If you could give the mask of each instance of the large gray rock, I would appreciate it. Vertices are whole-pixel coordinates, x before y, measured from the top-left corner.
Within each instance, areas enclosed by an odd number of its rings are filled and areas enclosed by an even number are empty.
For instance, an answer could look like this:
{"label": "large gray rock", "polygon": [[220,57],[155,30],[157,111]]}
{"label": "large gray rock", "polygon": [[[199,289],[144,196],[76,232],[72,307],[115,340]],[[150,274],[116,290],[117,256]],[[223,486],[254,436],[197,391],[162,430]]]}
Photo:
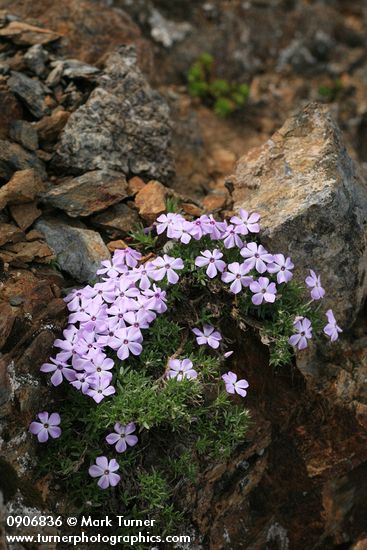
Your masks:
{"label": "large gray rock", "polygon": [[47,243],[57,256],[57,261],[61,269],[69,274],[75,279],[81,282],[90,282],[96,279],[96,272],[100,265],[101,260],[110,259],[110,254],[101,237],[97,232],[81,227],[73,226],[65,222],[56,220],[41,219],[35,224],[35,228],[44,234],[46,239]]}
{"label": "large gray rock", "polygon": [[42,196],[42,201],[64,211],[71,217],[88,216],[94,213],[103,210],[109,206],[119,202],[128,196],[126,179],[123,174],[114,172],[98,171],[88,172],[76,178],[69,179],[62,183],[55,186]]}
{"label": "large gray rock", "polygon": [[45,101],[45,97],[48,92],[47,88],[36,78],[32,79],[22,73],[14,71],[8,81],[9,88],[25,103],[29,110],[35,117],[39,119],[46,115],[50,114],[50,110]]}
{"label": "large gray rock", "polygon": [[167,181],[173,176],[173,162],[170,152],[171,131],[168,106],[159,94],[151,88],[137,65],[134,46],[122,46],[108,57],[105,70],[99,79],[99,85],[91,94],[86,103],[77,109],[70,117],[61,135],[53,162],[55,169],[62,167],[74,175],[97,169],[108,169]]}
{"label": "large gray rock", "polygon": [[367,293],[367,256],[365,230],[367,218],[367,191],[365,183],[357,173],[355,165],[347,154],[339,128],[325,108],[312,104],[288,120],[263,147],[252,150],[239,160],[235,175],[229,178],[227,184],[232,192],[234,203],[233,207],[237,212],[241,207],[251,211],[258,211],[261,215],[265,241],[272,252],[282,252],[290,255],[297,267],[298,274],[304,278],[309,267],[321,274],[321,280],[327,292],[325,305],[333,309],[340,323],[344,327],[353,322]]}

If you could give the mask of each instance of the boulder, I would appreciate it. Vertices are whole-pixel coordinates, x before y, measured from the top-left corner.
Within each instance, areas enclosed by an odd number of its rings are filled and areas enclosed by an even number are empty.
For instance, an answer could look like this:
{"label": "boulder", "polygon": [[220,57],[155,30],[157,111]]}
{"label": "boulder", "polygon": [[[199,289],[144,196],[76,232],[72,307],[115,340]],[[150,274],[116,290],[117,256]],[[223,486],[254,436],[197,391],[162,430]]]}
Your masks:
{"label": "boulder", "polygon": [[365,232],[365,224],[367,220],[367,189],[346,149],[339,129],[327,109],[316,104],[310,104],[297,114],[288,119],[280,130],[275,133],[263,146],[252,150],[240,159],[234,175],[228,178],[227,185],[232,194],[234,210],[244,209],[261,213],[264,242],[271,251],[289,254],[297,267],[298,275],[304,278],[310,268],[321,274],[321,281],[326,290],[325,306],[333,309],[340,324],[345,328],[354,321],[367,292],[367,254]]}
{"label": "boulder", "polygon": [[45,235],[47,243],[56,255],[58,264],[61,270],[67,272],[78,281],[83,282],[92,281],[96,279],[96,272],[100,265],[101,260],[110,259],[110,254],[101,237],[97,232],[81,227],[75,227],[66,222],[57,220],[40,219],[35,225],[36,229]]}
{"label": "boulder", "polygon": [[106,209],[107,207],[117,203],[127,197],[127,183],[125,177],[121,173],[101,171],[96,171],[88,172],[79,177],[67,180],[53,187],[46,193],[42,197],[42,201],[64,211],[71,217],[88,216],[96,212]]}
{"label": "boulder", "polygon": [[85,104],[80,107],[71,115],[62,132],[53,161],[54,170],[64,169],[75,175],[98,169],[119,171],[123,173],[155,178],[168,182],[174,174],[173,160],[170,154],[171,131],[168,106],[161,96],[152,89],[137,65],[135,48],[131,46],[122,46],[108,57],[104,73],[100,76],[98,87],[93,90]]}

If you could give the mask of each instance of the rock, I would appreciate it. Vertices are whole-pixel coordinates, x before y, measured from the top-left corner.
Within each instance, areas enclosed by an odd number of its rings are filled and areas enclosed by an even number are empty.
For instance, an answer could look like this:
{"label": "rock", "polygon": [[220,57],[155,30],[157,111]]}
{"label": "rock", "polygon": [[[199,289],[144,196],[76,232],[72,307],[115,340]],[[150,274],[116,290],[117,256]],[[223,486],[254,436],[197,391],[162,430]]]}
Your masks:
{"label": "rock", "polygon": [[152,180],[148,182],[137,194],[135,198],[135,204],[139,211],[139,215],[149,224],[153,223],[158,216],[166,211],[166,204],[167,190],[160,182]]}
{"label": "rock", "polygon": [[58,61],[53,63],[54,67],[50,72],[47,77],[46,81],[46,85],[50,87],[54,87],[58,85],[59,84],[62,77],[63,76],[64,66],[62,61]]}
{"label": "rock", "polygon": [[27,151],[19,145],[5,140],[0,140],[0,180],[5,179],[7,180],[11,178],[14,172],[32,168],[43,180],[46,176],[45,168],[43,163],[33,152]]}
{"label": "rock", "polygon": [[0,84],[0,138],[6,138],[8,135],[8,130],[12,121],[18,119],[22,118],[23,114],[23,110],[20,103],[12,92],[8,88],[8,87]]}
{"label": "rock", "polygon": [[98,228],[105,230],[108,236],[113,239],[124,236],[139,224],[139,217],[137,212],[124,203],[119,203],[96,215],[91,217],[90,222]]}
{"label": "rock", "polygon": [[24,60],[27,66],[35,75],[40,76],[45,72],[46,66],[46,62],[48,59],[48,52],[43,48],[41,44],[38,43],[28,49],[24,56]]}
{"label": "rock", "polygon": [[54,254],[47,244],[43,241],[38,241],[37,240],[30,242],[19,242],[5,247],[6,251],[16,254],[11,263],[14,265],[20,265],[27,264],[34,261],[39,262],[44,262],[48,263],[54,258]]}
{"label": "rock", "polygon": [[158,178],[164,181],[169,181],[173,174],[173,161],[170,155],[170,145],[171,133],[168,106],[159,94],[152,89],[138,67],[136,60],[136,53],[134,47],[122,46],[108,57],[105,70],[99,79],[99,86],[92,91],[86,103],[77,109],[70,117],[62,133],[53,162],[54,170],[62,168],[73,174],[99,169],[114,170],[129,174]]}
{"label": "rock", "polygon": [[312,104],[288,120],[263,147],[252,150],[239,160],[235,175],[228,180],[228,186],[232,191],[235,212],[242,208],[252,211],[261,213],[265,244],[274,252],[279,251],[290,254],[297,267],[298,275],[304,278],[309,267],[321,274],[321,279],[327,293],[324,307],[332,307],[340,324],[345,327],[354,321],[367,292],[366,264],[367,258],[364,224],[367,220],[367,190],[345,148],[340,131],[325,108]]}
{"label": "rock", "polygon": [[[3,348],[12,329],[14,323],[15,317],[13,310],[11,306],[8,302],[4,301],[0,301],[0,350]],[[1,372],[1,365],[0,370]],[[1,380],[1,374],[0,377]]]}
{"label": "rock", "polygon": [[33,201],[38,193],[45,190],[45,185],[37,173],[34,169],[28,169],[15,172],[9,182],[0,188],[0,210],[9,204],[21,204]]}
{"label": "rock", "polygon": [[47,44],[59,39],[60,35],[48,29],[45,29],[38,27],[19,21],[11,21],[6,27],[0,30],[0,37],[9,39],[14,43],[22,46],[27,45],[27,46],[39,44]]}
{"label": "rock", "polygon": [[35,223],[35,228],[44,234],[47,242],[56,255],[58,264],[62,270],[70,274],[72,277],[81,282],[93,281],[96,277],[96,272],[100,265],[101,260],[110,259],[110,254],[102,239],[98,233],[81,227],[74,227],[62,221],[42,219]]}
{"label": "rock", "polygon": [[[2,407],[9,399],[11,395],[11,385],[7,370],[7,366],[3,357],[0,357],[0,407]],[[6,548],[4,545],[4,549]]]}
{"label": "rock", "polygon": [[38,149],[38,136],[37,131],[29,122],[22,120],[16,120],[11,124],[9,133],[10,137],[28,150],[35,151]]}
{"label": "rock", "polygon": [[19,72],[13,71],[8,81],[8,86],[26,105],[29,110],[35,117],[39,119],[46,115],[50,114],[50,110],[45,101],[45,97],[48,92],[47,88],[37,79],[33,79]]}
{"label": "rock", "polygon": [[64,127],[70,116],[69,112],[61,110],[53,112],[50,116],[45,117],[34,124],[38,134],[41,144],[47,144],[56,142],[61,131]]}
{"label": "rock", "polygon": [[79,60],[75,59],[66,59],[63,63],[63,76],[67,77],[71,79],[94,79],[100,73],[100,69],[92,65],[86,64]]}
{"label": "rock", "polygon": [[170,48],[174,43],[182,41],[194,28],[187,22],[177,22],[166,19],[157,9],[153,9],[149,18],[149,23],[151,27],[151,35],[153,39],[161,44],[166,48]]}
{"label": "rock", "polygon": [[128,184],[128,192],[129,196],[133,196],[137,194],[140,190],[144,188],[145,184],[144,180],[143,180],[137,176],[132,177],[134,178],[129,179]]}
{"label": "rock", "polygon": [[121,173],[101,171],[96,171],[88,172],[76,178],[70,179],[55,186],[42,196],[42,201],[64,211],[71,217],[88,216],[122,200],[127,197],[127,183],[125,178]]}
{"label": "rock", "polygon": [[42,213],[35,202],[31,202],[23,204],[10,206],[10,212],[12,217],[17,224],[23,231],[29,228],[33,223]]}
{"label": "rock", "polygon": [[203,210],[199,207],[198,206],[191,203],[182,202],[181,205],[182,208],[185,213],[191,216],[197,217],[203,214]]}
{"label": "rock", "polygon": [[206,195],[202,202],[204,207],[207,211],[219,210],[224,208],[226,203],[227,198],[224,194],[220,194],[212,193],[213,194]]}
{"label": "rock", "polygon": [[24,239],[24,233],[19,228],[12,224],[0,223],[0,247],[7,243],[15,243]]}

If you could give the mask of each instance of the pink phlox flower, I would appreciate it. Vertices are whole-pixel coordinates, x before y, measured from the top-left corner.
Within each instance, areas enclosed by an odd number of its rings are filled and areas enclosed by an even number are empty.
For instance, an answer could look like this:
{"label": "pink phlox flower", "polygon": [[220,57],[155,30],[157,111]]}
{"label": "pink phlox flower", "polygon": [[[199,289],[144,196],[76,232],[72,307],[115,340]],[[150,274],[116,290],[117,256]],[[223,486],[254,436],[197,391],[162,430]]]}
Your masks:
{"label": "pink phlox flower", "polygon": [[167,302],[166,292],[161,289],[154,283],[151,289],[148,289],[143,293],[147,300],[144,304],[158,313],[164,313],[167,309],[166,300]]}
{"label": "pink phlox flower", "polygon": [[257,213],[249,213],[245,210],[241,208],[240,211],[239,216],[234,216],[230,219],[230,223],[238,227],[241,234],[246,235],[249,233],[258,233],[260,230],[259,219],[260,221],[260,215]]}
{"label": "pink phlox flower", "polygon": [[96,458],[96,464],[92,465],[89,469],[89,475],[94,478],[100,478],[98,481],[98,486],[102,489],[106,489],[110,486],[114,487],[118,484],[121,478],[119,474],[115,473],[119,470],[119,465],[115,459],[108,460],[106,456],[101,456]]}
{"label": "pink phlox flower", "polygon": [[244,265],[250,270],[254,268],[261,274],[267,271],[267,264],[273,262],[273,255],[269,254],[263,246],[258,244],[254,242],[250,242],[245,245],[239,253],[245,258]]}
{"label": "pink phlox flower", "polygon": [[40,412],[37,416],[40,421],[34,421],[30,424],[29,428],[29,432],[37,436],[38,441],[42,443],[46,442],[49,438],[58,438],[61,434],[61,430],[59,426],[61,421],[59,413],[51,413],[50,416],[48,412]]}
{"label": "pink phlox flower", "polygon": [[210,236],[212,240],[219,240],[223,238],[224,232],[225,234],[227,227],[227,223],[225,222],[216,221],[211,213],[208,217],[208,224],[207,222],[208,229],[208,233]]}
{"label": "pink phlox flower", "polygon": [[245,267],[243,263],[233,262],[227,266],[227,271],[223,272],[222,275],[221,280],[226,283],[231,283],[230,287],[230,291],[235,294],[239,293],[243,287],[248,287],[251,283],[253,281],[253,277],[247,275],[249,270]]}
{"label": "pink phlox flower", "polygon": [[138,330],[150,328],[149,327],[150,324],[148,320],[149,316],[148,316],[147,312],[142,309],[139,310],[126,312],[124,315],[124,319],[127,324],[134,327]]}
{"label": "pink phlox flower", "polygon": [[227,225],[226,229],[222,236],[223,241],[225,248],[230,249],[235,247],[242,248],[243,246],[243,242],[240,237],[241,233],[239,227],[231,224],[230,224],[228,225]]}
{"label": "pink phlox flower", "polygon": [[50,358],[51,363],[45,363],[41,366],[40,371],[46,373],[53,373],[50,380],[53,386],[57,386],[61,384],[64,378],[70,382],[75,380],[75,372],[70,365],[65,362],[60,360],[59,354],[57,354],[55,358]]}
{"label": "pink phlox flower", "polygon": [[203,236],[204,235],[209,234],[211,230],[210,221],[210,220],[207,215],[203,215],[198,218],[194,219],[191,223],[190,233],[195,240],[200,240]]}
{"label": "pink phlox flower", "polygon": [[277,290],[276,286],[274,282],[270,282],[267,277],[260,277],[258,281],[253,281],[250,285],[250,289],[254,294],[252,297],[252,303],[255,305],[261,305],[263,301],[270,303],[274,303],[276,298]]}
{"label": "pink phlox flower", "polygon": [[311,322],[308,318],[302,317],[297,317],[294,323],[294,328],[296,333],[291,336],[288,341],[290,345],[296,347],[300,350],[307,348],[308,345],[307,340],[312,338],[312,327]]}
{"label": "pink phlox flower", "polygon": [[124,266],[131,268],[135,268],[142,257],[142,254],[138,251],[137,251],[130,247],[127,247],[123,249],[118,249],[114,252],[113,259],[113,265],[120,269]]}
{"label": "pink phlox flower", "polygon": [[222,337],[219,331],[216,331],[214,327],[208,324],[203,324],[203,330],[196,328],[192,329],[192,332],[197,336],[196,340],[198,345],[208,345],[214,349],[218,349]]}
{"label": "pink phlox flower", "polygon": [[109,260],[103,260],[101,263],[101,267],[96,271],[97,275],[104,275],[109,279],[113,279],[117,278],[123,273],[127,271],[127,266],[122,265],[118,266]]}
{"label": "pink phlox flower", "polygon": [[225,262],[221,260],[223,254],[217,248],[212,251],[208,250],[203,251],[200,256],[196,257],[195,261],[195,265],[199,267],[207,266],[206,273],[209,278],[213,278],[217,275],[218,271],[222,273],[226,266]]}
{"label": "pink phlox flower", "polygon": [[181,258],[173,258],[164,253],[163,257],[158,257],[152,261],[152,265],[155,267],[155,271],[152,272],[151,277],[156,281],[160,281],[166,276],[169,283],[172,284],[176,284],[179,279],[178,273],[177,275],[176,270],[180,270],[184,268],[184,264]]}
{"label": "pink phlox flower", "polygon": [[114,432],[106,436],[106,441],[108,444],[115,445],[115,448],[118,453],[122,453],[126,451],[128,447],[135,446],[138,442],[138,437],[132,433],[136,431],[135,423],[131,422],[124,426],[119,423],[115,423],[114,428]]}
{"label": "pink phlox flower", "polygon": [[235,394],[236,393],[243,397],[245,397],[247,394],[246,388],[250,387],[248,383],[245,379],[237,380],[237,375],[231,371],[226,372],[228,373],[222,375],[222,379],[224,380],[226,391],[231,394]]}
{"label": "pink phlox flower", "polygon": [[193,363],[188,359],[183,359],[182,361],[177,359],[170,359],[168,364],[169,368],[167,375],[169,379],[175,378],[179,381],[185,378],[188,379],[196,379],[198,375],[196,371],[193,368]]}
{"label": "pink phlox flower", "polygon": [[325,294],[325,290],[324,289],[321,285],[321,281],[320,276],[316,275],[316,273],[312,270],[310,270],[310,274],[305,280],[306,284],[309,289],[313,289],[311,291],[311,296],[313,300],[318,300],[323,298]]}
{"label": "pink phlox flower", "polygon": [[111,380],[109,378],[102,376],[104,377],[99,377],[95,379],[94,383],[91,383],[89,388],[86,393],[89,396],[97,403],[99,403],[106,397],[114,394],[116,390],[110,383]]}
{"label": "pink phlox flower", "polygon": [[168,238],[177,238],[177,228],[180,227],[184,219],[182,216],[176,213],[166,213],[168,214],[163,214],[158,217],[155,224],[156,226],[157,234],[159,235],[166,231]]}
{"label": "pink phlox flower", "polygon": [[134,355],[139,355],[142,351],[141,339],[142,339],[140,330],[139,330],[132,326],[120,329],[116,331],[115,336],[112,340],[110,345],[113,349],[117,350],[117,356],[122,360],[126,359],[131,353]]}
{"label": "pink phlox flower", "polygon": [[292,269],[294,268],[294,264],[289,257],[285,258],[283,254],[274,254],[273,257],[273,261],[267,265],[267,271],[270,273],[277,273],[277,280],[278,284],[284,283],[288,283],[293,277]]}
{"label": "pink phlox flower", "polygon": [[323,331],[326,335],[330,337],[331,341],[333,342],[337,340],[339,336],[339,333],[343,332],[341,328],[338,326],[332,310],[328,309],[326,312],[326,316],[328,321],[327,325],[324,327]]}
{"label": "pink phlox flower", "polygon": [[153,275],[155,272],[155,268],[153,262],[148,262],[144,264],[132,269],[128,275],[128,278],[131,282],[138,283],[139,288],[142,290],[148,289],[151,285],[151,279],[153,279]]}

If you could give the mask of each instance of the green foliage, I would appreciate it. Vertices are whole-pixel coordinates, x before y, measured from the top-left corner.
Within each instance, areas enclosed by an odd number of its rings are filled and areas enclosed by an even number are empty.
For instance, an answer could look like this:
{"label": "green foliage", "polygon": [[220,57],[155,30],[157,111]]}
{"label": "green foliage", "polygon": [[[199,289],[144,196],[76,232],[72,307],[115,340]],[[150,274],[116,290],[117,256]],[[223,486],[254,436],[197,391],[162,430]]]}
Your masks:
{"label": "green foliage", "polygon": [[176,213],[180,212],[180,205],[178,199],[177,199],[173,197],[167,197],[166,202],[166,212],[169,213]]}
{"label": "green foliage", "polygon": [[203,53],[190,67],[187,74],[188,88],[190,95],[201,98],[206,103],[213,108],[216,114],[223,117],[228,115],[243,107],[248,99],[249,93],[249,88],[247,84],[243,83],[233,83],[223,79],[216,78],[214,72],[214,59],[209,53]]}
{"label": "green foliage", "polygon": [[133,229],[130,234],[131,241],[131,246],[135,247],[138,249],[142,249],[146,251],[152,250],[155,248],[157,240],[157,236],[154,236],[151,231],[147,231],[141,223]]}
{"label": "green foliage", "polygon": [[336,79],[333,84],[329,85],[320,85],[318,91],[319,95],[330,102],[335,101],[341,92],[343,88],[342,82],[338,79]]}

